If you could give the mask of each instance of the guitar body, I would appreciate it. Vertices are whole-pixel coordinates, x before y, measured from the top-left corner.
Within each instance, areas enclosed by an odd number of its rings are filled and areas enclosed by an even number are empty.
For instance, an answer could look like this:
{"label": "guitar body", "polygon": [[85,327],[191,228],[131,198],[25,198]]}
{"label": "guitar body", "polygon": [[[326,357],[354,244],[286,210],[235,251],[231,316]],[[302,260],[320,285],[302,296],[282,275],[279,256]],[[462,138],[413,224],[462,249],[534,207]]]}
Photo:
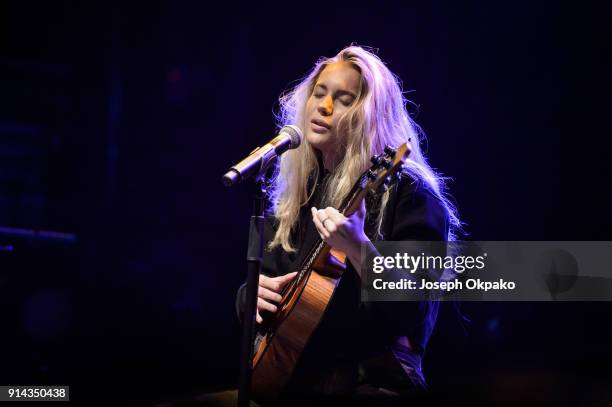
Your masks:
{"label": "guitar body", "polygon": [[253,359],[252,390],[255,395],[264,399],[276,397],[282,389],[286,385],[305,346],[319,324],[332,298],[346,267],[345,262],[346,254],[334,250],[325,244],[302,279],[296,279],[296,283],[288,287],[279,306],[273,326],[269,327],[264,334],[258,338]]}

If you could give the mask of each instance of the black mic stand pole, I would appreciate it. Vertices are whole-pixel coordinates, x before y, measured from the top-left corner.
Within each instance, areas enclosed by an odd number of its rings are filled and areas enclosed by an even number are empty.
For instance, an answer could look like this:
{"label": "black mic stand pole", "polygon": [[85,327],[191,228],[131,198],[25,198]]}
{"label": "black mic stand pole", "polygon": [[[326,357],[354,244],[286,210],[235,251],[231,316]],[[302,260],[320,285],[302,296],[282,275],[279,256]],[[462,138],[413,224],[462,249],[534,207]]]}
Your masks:
{"label": "black mic stand pole", "polygon": [[263,168],[256,178],[256,187],[253,204],[253,210],[250,222],[247,256],[247,273],[245,303],[242,327],[241,357],[240,364],[240,379],[238,393],[238,407],[244,407],[249,406],[251,389],[250,388],[252,372],[252,362],[254,331],[259,277],[263,252],[263,241],[265,193],[265,176],[266,168]]}

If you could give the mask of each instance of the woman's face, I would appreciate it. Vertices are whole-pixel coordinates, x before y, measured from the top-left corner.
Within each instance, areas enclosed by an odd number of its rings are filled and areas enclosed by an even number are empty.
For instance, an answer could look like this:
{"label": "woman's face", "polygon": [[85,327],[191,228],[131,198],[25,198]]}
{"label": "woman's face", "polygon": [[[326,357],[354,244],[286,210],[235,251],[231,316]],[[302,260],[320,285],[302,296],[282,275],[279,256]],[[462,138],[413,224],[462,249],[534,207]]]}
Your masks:
{"label": "woman's face", "polygon": [[338,120],[350,107],[356,100],[359,91],[361,75],[353,65],[345,61],[339,61],[328,65],[319,75],[312,92],[307,102],[305,116],[305,137],[312,146],[325,154],[335,154],[338,150],[340,139],[337,126]]}

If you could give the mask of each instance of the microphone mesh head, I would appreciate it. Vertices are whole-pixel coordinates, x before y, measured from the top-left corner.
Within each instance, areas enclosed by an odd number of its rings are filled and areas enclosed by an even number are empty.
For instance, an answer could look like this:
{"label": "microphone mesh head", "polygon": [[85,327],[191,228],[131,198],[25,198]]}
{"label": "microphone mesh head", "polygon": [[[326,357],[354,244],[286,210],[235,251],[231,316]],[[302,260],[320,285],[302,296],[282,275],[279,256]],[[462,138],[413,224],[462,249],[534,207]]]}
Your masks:
{"label": "microphone mesh head", "polygon": [[294,149],[298,147],[301,143],[303,138],[303,135],[301,130],[298,126],[292,125],[286,125],[281,129],[281,133],[284,132],[290,135],[291,141],[291,145],[290,143],[289,149]]}

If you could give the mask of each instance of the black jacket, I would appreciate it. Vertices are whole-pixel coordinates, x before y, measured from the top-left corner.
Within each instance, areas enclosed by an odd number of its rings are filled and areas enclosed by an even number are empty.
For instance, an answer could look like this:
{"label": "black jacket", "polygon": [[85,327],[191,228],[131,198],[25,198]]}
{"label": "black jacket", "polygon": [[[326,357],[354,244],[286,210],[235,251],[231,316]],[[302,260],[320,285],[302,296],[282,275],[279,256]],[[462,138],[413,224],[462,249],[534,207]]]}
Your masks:
{"label": "black jacket", "polygon": [[[360,302],[360,279],[350,263],[318,328],[313,335],[297,365],[287,392],[323,394],[349,394],[360,386],[382,387],[401,394],[426,387],[421,368],[421,359],[434,326],[438,310],[438,302]],[[384,240],[421,240],[430,241],[447,239],[449,225],[447,213],[439,198],[424,183],[405,176],[391,188],[390,197],[383,216],[382,233]],[[309,212],[312,206],[322,209],[321,196],[329,173],[322,173],[316,185],[315,193],[308,204],[302,208],[299,225],[293,236],[294,247],[298,249],[296,253],[288,253],[278,246],[272,252],[265,250],[261,272],[272,277],[286,274],[297,269],[308,251],[319,237]],[[264,231],[264,238],[266,243],[273,239],[275,228],[275,218],[267,217]],[[238,291],[236,305],[238,316],[242,314],[245,290],[244,284]],[[374,241],[374,232],[368,215],[366,219],[366,233]]]}

